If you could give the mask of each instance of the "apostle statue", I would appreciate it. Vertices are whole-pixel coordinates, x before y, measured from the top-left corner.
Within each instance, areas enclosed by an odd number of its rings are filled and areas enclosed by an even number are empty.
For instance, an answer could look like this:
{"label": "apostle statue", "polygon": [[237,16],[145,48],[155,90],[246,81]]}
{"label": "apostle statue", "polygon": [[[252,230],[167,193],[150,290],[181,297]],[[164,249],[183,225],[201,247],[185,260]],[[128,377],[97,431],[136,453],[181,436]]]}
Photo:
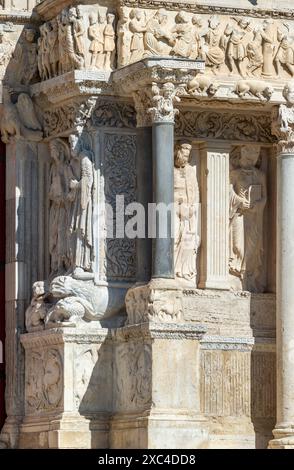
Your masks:
{"label": "apostle statue", "polygon": [[231,170],[230,175],[230,254],[229,269],[231,281],[231,286],[233,290],[244,290],[252,292],[263,292],[264,288],[263,269],[263,256],[264,252],[263,239],[263,221],[264,211],[267,199],[266,176],[263,171],[256,167],[260,157],[260,147],[255,145],[243,145],[240,150],[239,163],[238,167]]}

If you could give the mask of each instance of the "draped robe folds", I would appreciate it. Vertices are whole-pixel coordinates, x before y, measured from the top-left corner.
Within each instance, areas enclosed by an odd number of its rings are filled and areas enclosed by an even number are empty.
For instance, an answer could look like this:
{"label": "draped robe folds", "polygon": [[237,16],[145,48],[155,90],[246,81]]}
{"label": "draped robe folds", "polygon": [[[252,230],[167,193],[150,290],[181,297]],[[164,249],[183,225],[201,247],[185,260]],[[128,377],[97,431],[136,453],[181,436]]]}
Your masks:
{"label": "draped robe folds", "polygon": [[[230,261],[229,266],[231,275],[240,279],[241,283],[240,288],[253,292],[259,292],[263,290],[263,274],[262,270],[263,260],[263,214],[266,201],[266,185],[264,173],[256,168],[242,169],[232,170],[230,176],[231,181],[230,198]],[[240,195],[243,190],[246,195],[252,186],[261,188],[261,198],[253,203],[253,209],[242,209],[243,199]],[[234,283],[234,287],[238,284]]]}
{"label": "draped robe folds", "polygon": [[72,268],[81,268],[86,271],[91,271],[93,256],[93,207],[92,196],[94,180],[93,165],[89,157],[82,153],[80,157],[80,174],[77,174],[77,168],[75,171],[75,178],[78,182],[77,186],[71,190],[70,198],[72,202],[71,203],[70,218],[69,222],[70,240],[69,246]]}
{"label": "draped robe folds", "polygon": [[176,205],[175,232],[175,273],[176,277],[192,282],[196,282],[196,272],[197,238],[197,211],[199,198],[197,182],[193,168],[189,164],[182,168],[175,168],[174,174],[175,186],[175,201]]}

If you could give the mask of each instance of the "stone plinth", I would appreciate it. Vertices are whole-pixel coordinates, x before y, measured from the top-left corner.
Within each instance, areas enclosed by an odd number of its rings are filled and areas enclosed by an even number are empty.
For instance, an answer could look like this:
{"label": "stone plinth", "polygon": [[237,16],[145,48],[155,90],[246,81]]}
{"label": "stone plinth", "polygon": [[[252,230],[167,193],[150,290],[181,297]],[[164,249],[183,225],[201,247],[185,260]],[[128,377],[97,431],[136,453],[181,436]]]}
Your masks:
{"label": "stone plinth", "polygon": [[200,339],[205,331],[201,326],[194,327],[190,325],[172,324],[161,324],[152,322],[125,327],[114,332],[115,345],[114,372],[116,383],[114,394],[114,416],[111,422],[110,443],[110,448],[152,448],[156,449],[165,448],[206,448],[208,444],[208,435],[205,429],[205,421],[200,414],[200,396],[199,365]]}
{"label": "stone plinth", "polygon": [[94,333],[79,332],[73,328],[65,328],[23,335],[21,340],[25,350],[26,359],[25,396],[25,416],[21,429],[19,447],[24,448],[104,448],[108,446],[108,422],[112,404],[112,392],[111,345],[107,338],[108,331],[101,329]]}

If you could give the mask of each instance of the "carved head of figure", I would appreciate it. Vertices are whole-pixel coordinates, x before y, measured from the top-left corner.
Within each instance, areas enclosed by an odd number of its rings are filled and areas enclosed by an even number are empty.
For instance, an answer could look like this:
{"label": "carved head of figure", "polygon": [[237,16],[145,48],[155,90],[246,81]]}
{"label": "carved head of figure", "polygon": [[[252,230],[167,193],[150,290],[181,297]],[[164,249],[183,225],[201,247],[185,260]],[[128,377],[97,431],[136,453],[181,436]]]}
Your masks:
{"label": "carved head of figure", "polygon": [[27,42],[32,43],[34,43],[35,39],[35,30],[34,30],[30,28],[26,28],[24,32],[24,36]]}
{"label": "carved head of figure", "polygon": [[274,93],[274,90],[272,86],[266,86],[264,90],[264,97],[269,101]]}
{"label": "carved head of figure", "polygon": [[191,155],[192,145],[187,141],[180,141],[180,142],[176,144],[175,151],[175,159],[174,163],[176,168],[182,168],[186,166],[190,159]]}
{"label": "carved head of figure", "polygon": [[293,106],[294,104],[294,81],[290,81],[292,82],[287,83],[284,88],[283,91],[283,97],[284,97],[286,101],[288,106]]}
{"label": "carved head of figure", "polygon": [[214,30],[215,29],[220,25],[220,20],[218,16],[217,15],[213,15],[209,20],[209,24],[210,28]]}
{"label": "carved head of figure", "polygon": [[83,14],[80,6],[77,6],[76,9],[76,15],[78,19],[79,19],[83,18]]}
{"label": "carved head of figure", "polygon": [[162,25],[166,23],[167,19],[167,13],[165,9],[164,8],[160,8],[157,13],[156,16],[157,19],[159,23],[160,24]]}
{"label": "carved head of figure", "polygon": [[138,9],[132,9],[130,13],[130,19],[136,19],[137,21],[141,21],[142,17],[143,17],[143,13],[142,10]]}
{"label": "carved head of figure", "polygon": [[76,134],[72,134],[69,136],[69,140],[70,150],[73,157],[77,157],[79,154],[79,136]]}
{"label": "carved head of figure", "polygon": [[271,32],[273,24],[274,24],[273,20],[270,18],[268,18],[263,21],[263,28],[265,32]]}
{"label": "carved head of figure", "polygon": [[249,26],[250,22],[249,20],[245,18],[241,18],[238,23],[239,25],[242,29],[246,29]]}
{"label": "carved head of figure", "polygon": [[106,17],[105,13],[101,12],[100,11],[98,16],[99,18],[99,23],[102,25],[106,23]]}
{"label": "carved head of figure", "polygon": [[240,160],[239,160],[241,169],[242,168],[247,169],[255,167],[259,159],[260,155],[260,146],[256,145],[244,145],[241,147],[240,156]]}
{"label": "carved head of figure", "polygon": [[111,13],[108,13],[107,16],[107,24],[113,25],[111,24],[113,24],[115,19],[115,15]]}
{"label": "carved head of figure", "polygon": [[91,26],[96,24],[98,19],[99,18],[95,15],[97,14],[91,13],[89,16],[89,22]]}
{"label": "carved head of figure", "polygon": [[193,15],[192,20],[192,24],[200,28],[203,26],[203,21],[201,17],[197,15]]}
{"label": "carved head of figure", "polygon": [[217,83],[211,83],[207,90],[207,94],[212,97],[213,96],[217,93],[219,86]]}
{"label": "carved head of figure", "polygon": [[173,83],[168,82],[164,84],[162,88],[162,94],[165,99],[170,99],[174,96],[173,95],[175,88]]}
{"label": "carved head of figure", "polygon": [[175,20],[176,23],[185,24],[183,23],[188,23],[188,19],[185,13],[186,12],[181,11],[176,15]]}

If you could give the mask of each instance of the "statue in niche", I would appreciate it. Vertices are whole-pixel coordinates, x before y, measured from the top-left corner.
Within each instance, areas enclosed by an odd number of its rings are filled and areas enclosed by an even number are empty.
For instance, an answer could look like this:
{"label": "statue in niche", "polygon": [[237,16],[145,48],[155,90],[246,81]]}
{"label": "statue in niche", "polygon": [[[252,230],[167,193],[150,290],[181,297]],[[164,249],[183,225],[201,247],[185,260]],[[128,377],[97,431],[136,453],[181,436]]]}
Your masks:
{"label": "statue in niche", "polygon": [[204,59],[205,61],[204,46],[204,37],[207,33],[208,32],[208,28],[203,26],[203,21],[201,17],[197,15],[193,15],[192,20],[193,33],[192,40],[192,46],[190,56],[190,58],[196,60],[197,58]]}
{"label": "statue in niche", "polygon": [[247,74],[250,77],[255,77],[259,75],[263,64],[263,58],[262,45],[263,43],[262,30],[260,25],[257,25],[253,31],[253,40],[248,43],[246,50],[246,55],[248,59]]}
{"label": "statue in niche", "polygon": [[131,53],[131,57],[130,59],[132,63],[139,60],[143,57],[144,53],[144,34],[146,31],[146,16],[145,12],[139,9],[133,9],[130,13],[130,18],[131,20],[129,26],[130,30],[133,34],[130,47]]}
{"label": "statue in niche", "polygon": [[89,50],[91,55],[91,66],[94,68],[102,69],[104,64],[104,33],[103,35],[105,17],[102,15],[95,16],[97,15],[92,14],[89,19],[90,23],[88,30],[88,35],[91,41],[90,48]]}
{"label": "statue in niche", "polygon": [[262,37],[263,41],[262,43],[263,51],[263,64],[262,75],[270,78],[273,74],[273,68],[274,50],[275,46],[274,41],[274,21],[271,19],[266,19],[263,23]]}
{"label": "statue in niche", "polygon": [[257,168],[257,164],[260,157],[260,147],[255,145],[243,145],[240,150],[240,155],[237,155],[239,162],[236,167],[230,171],[230,253],[229,270],[231,277],[231,287],[235,290],[244,290],[252,292],[263,292],[264,288],[263,257],[264,252],[263,243],[263,218],[267,197],[266,176],[263,171]]}
{"label": "statue in niche", "polygon": [[145,37],[144,36],[145,46],[145,56],[156,55],[160,56],[169,55],[171,48],[174,44],[174,40],[171,36],[171,34],[166,28],[168,18],[167,13],[165,9],[161,8],[156,13],[147,23]]}
{"label": "statue in niche", "polygon": [[245,46],[243,41],[245,36],[248,31],[248,28],[251,22],[245,18],[238,19],[240,20],[235,20],[238,24],[228,24],[225,29],[224,34],[226,36],[229,38],[227,43],[226,52],[227,59],[230,72],[232,76],[234,69],[234,64],[236,64],[237,71],[243,78],[245,75],[241,65],[246,55],[246,51]]}
{"label": "statue in niche", "polygon": [[274,63],[276,70],[278,78],[280,77],[281,66],[283,67],[289,72],[292,77],[294,77],[294,59],[293,40],[293,36],[291,39],[289,36],[289,25],[284,23],[285,31],[279,28],[277,34],[277,38],[279,42],[279,46],[274,59]]}
{"label": "statue in niche", "polygon": [[182,57],[186,58],[190,56],[192,52],[193,34],[192,27],[189,23],[189,20],[184,12],[180,12],[176,15],[175,20],[176,24],[173,28],[171,32],[174,39],[175,43],[171,51],[171,54]]}
{"label": "statue in niche", "polygon": [[50,68],[50,77],[54,77],[58,75],[59,63],[59,56],[58,33],[58,24],[56,19],[53,19],[50,23],[50,30],[49,30],[47,35],[48,47],[48,56]]}
{"label": "statue in niche", "polygon": [[70,165],[70,155],[68,145],[61,139],[55,139],[50,142],[50,149],[52,161],[50,173],[50,178],[49,199],[51,202],[49,220],[50,231],[49,236],[49,251],[51,259],[51,275],[61,275],[70,268],[69,258],[68,260],[67,239],[68,235],[67,231],[68,223],[68,203],[67,199],[70,191],[69,182],[72,177]]}
{"label": "statue in niche", "polygon": [[73,178],[69,181],[70,190],[68,197],[71,204],[69,214],[69,238],[70,242],[69,251],[70,263],[74,273],[83,275],[83,272],[92,272],[93,252],[93,200],[94,178],[93,157],[92,152],[84,148],[80,148],[79,137],[72,134],[69,139],[71,152],[71,162]]}
{"label": "statue in niche", "polygon": [[196,287],[196,259],[199,246],[199,236],[197,235],[198,217],[199,192],[197,180],[194,169],[190,164],[192,145],[187,142],[181,142],[176,145],[175,152],[175,158],[174,183],[176,211],[175,236],[175,242],[174,246],[175,254],[175,277]]}
{"label": "statue in niche", "polygon": [[75,9],[71,9],[72,14],[71,19],[73,27],[73,33],[75,46],[76,54],[81,57],[82,62],[83,60],[83,66],[84,64],[85,50],[84,45],[84,41],[85,31],[82,12],[81,13],[81,9],[78,5]]}
{"label": "statue in niche", "polygon": [[[132,34],[129,29],[129,17],[128,10],[122,7],[119,11],[120,11],[120,17],[118,23],[117,29],[118,43],[117,48],[118,46],[119,64],[121,66],[126,66],[130,61],[130,54],[131,46]],[[143,45],[143,51],[144,49],[144,43]]]}
{"label": "statue in niche", "polygon": [[104,51],[105,55],[104,60],[104,69],[107,70],[113,70],[114,68],[115,54],[115,47],[116,49],[115,40],[115,32],[114,27],[115,15],[111,13],[107,13],[107,23],[104,30]]}
{"label": "statue in niche", "polygon": [[216,74],[225,60],[225,54],[223,48],[220,47],[221,45],[222,32],[220,24],[220,20],[218,16],[214,14],[209,20],[209,29],[205,35],[205,52],[204,56],[206,61],[206,64],[212,68],[212,72]]}
{"label": "statue in niche", "polygon": [[283,91],[283,96],[286,100],[286,104],[282,104],[278,107],[273,109],[272,130],[272,134],[278,137],[279,140],[285,150],[290,149],[292,153],[293,146],[294,134],[294,83],[293,81],[286,84]]}

